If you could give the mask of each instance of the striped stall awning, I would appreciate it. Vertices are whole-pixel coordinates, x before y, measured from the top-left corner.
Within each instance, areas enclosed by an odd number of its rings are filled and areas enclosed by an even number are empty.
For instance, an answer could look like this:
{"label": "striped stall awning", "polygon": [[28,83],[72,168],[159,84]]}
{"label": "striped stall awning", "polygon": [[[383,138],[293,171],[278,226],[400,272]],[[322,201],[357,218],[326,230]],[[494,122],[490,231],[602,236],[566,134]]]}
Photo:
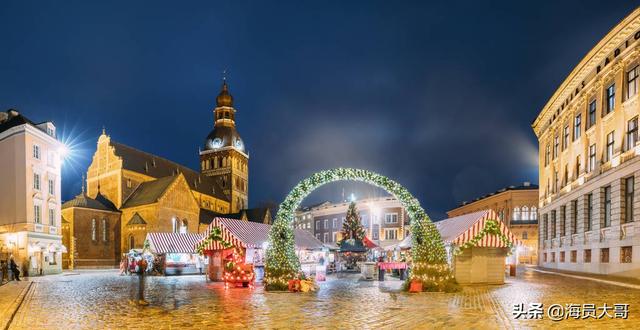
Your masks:
{"label": "striped stall awning", "polygon": [[[219,227],[221,230],[222,239],[230,243],[234,246],[244,248],[262,248],[264,243],[268,242],[268,236],[271,225],[249,221],[217,217],[216,216],[203,234],[202,239],[204,241],[215,227]],[[312,235],[300,229],[295,229],[294,234],[296,247],[299,249],[321,249],[324,245]],[[204,246],[204,250],[217,250],[224,249],[224,246],[218,242],[209,242]]]}
{"label": "striped stall awning", "polygon": [[203,238],[202,234],[190,233],[165,233],[151,232],[153,233],[148,233],[146,238],[149,243],[149,245],[151,252],[159,254],[168,253],[191,253],[189,254],[197,253],[194,246]]}
{"label": "striped stall awning", "polygon": [[[509,229],[505,223],[499,220],[495,212],[491,210],[485,210],[447,219],[436,223],[437,228],[440,233],[445,244],[451,244],[460,246],[470,241],[478,235],[486,225],[488,220],[492,220],[497,222],[501,232],[514,245],[520,245],[521,243]],[[490,234],[482,237],[476,246],[481,247],[507,247],[504,241],[496,235]]]}

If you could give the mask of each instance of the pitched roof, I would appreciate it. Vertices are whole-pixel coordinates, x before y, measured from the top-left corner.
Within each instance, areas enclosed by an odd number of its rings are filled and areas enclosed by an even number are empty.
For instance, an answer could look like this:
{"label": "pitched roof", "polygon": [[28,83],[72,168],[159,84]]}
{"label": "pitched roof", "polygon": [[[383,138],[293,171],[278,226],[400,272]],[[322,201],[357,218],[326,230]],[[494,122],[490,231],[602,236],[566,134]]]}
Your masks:
{"label": "pitched roof", "polygon": [[502,188],[494,192],[478,197],[471,201],[464,201],[459,204],[456,208],[471,204],[473,203],[495,195],[508,191],[531,190],[538,190],[540,186],[526,182],[521,185],[517,186],[510,186]]}
{"label": "pitched roof", "polygon": [[269,208],[265,207],[259,208],[243,209],[239,211],[241,212],[225,214],[223,216],[226,218],[242,220],[245,220],[258,223],[264,223],[264,219],[269,215],[267,224],[272,224],[273,220],[270,214]]}
{"label": "pitched roof", "polygon": [[90,197],[83,192],[74,198],[62,204],[62,209],[65,209],[74,207],[83,208],[116,212],[119,212],[115,207],[110,201],[100,194],[96,195],[96,199]]}
{"label": "pitched roof", "polygon": [[[210,224],[213,220],[214,218],[218,217],[223,216],[223,214],[213,211],[207,209],[201,208],[199,214],[199,223],[204,224]],[[224,215],[226,217],[228,215]]]}
{"label": "pitched roof", "polygon": [[229,197],[224,194],[224,190],[215,179],[199,173],[187,167],[166,159],[111,140],[110,145],[114,147],[116,155],[120,156],[123,161],[123,168],[129,170],[156,178],[160,178],[175,175],[182,172],[187,182],[191,189],[229,202]]}
{"label": "pitched roof", "polygon": [[131,218],[128,222],[127,225],[134,225],[138,224],[141,225],[145,225],[148,223],[139,215],[140,214],[136,212]]}
{"label": "pitched roof", "polygon": [[5,112],[7,116],[5,121],[0,122],[0,133],[14,127],[26,124],[29,124],[41,130],[41,128],[36,126],[36,124],[24,116],[14,109],[10,109]]}
{"label": "pitched roof", "polygon": [[[268,241],[268,236],[271,225],[235,219],[223,218],[217,217],[208,227],[205,231],[203,237],[208,237],[213,227],[220,226],[223,231],[222,236],[228,241],[236,245],[251,248],[262,248],[263,244]],[[321,249],[324,245],[309,232],[301,229],[294,229],[294,236],[295,244],[298,249]],[[217,242],[209,243],[208,249],[215,249],[217,246]]]}
{"label": "pitched roof", "polygon": [[169,176],[141,183],[125,202],[122,206],[122,208],[127,208],[142,205],[155,203],[164,193],[167,189],[179,176]]}
{"label": "pitched roof", "polygon": [[203,237],[203,233],[168,233],[152,232],[147,234],[146,239],[148,240],[151,251],[158,254],[165,253],[188,253],[192,254],[196,253],[195,246]]}

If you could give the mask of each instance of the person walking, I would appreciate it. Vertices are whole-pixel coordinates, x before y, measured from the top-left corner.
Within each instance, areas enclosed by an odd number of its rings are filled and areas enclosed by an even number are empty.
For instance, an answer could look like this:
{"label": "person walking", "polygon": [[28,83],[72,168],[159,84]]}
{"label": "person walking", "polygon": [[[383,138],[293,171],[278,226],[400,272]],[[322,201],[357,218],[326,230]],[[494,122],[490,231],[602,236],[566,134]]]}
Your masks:
{"label": "person walking", "polygon": [[120,271],[119,275],[121,275],[121,276],[126,274],[127,266],[128,263],[127,262],[126,256],[123,256],[120,263],[119,267],[119,271]]}
{"label": "person walking", "polygon": [[137,263],[137,271],[139,279],[138,302],[139,305],[141,305],[145,306],[149,304],[144,298],[145,275],[146,270],[148,265],[147,261],[143,258],[141,258]]}
{"label": "person walking", "polygon": [[0,269],[2,274],[0,278],[0,283],[4,283],[6,280],[8,283],[9,277],[8,279],[8,274],[9,268],[8,270],[8,265],[7,261],[2,260],[1,262],[0,260]]}
{"label": "person walking", "polygon": [[13,257],[13,256],[10,257],[9,266],[13,275],[13,279],[17,281],[20,281],[20,271],[18,268],[18,266],[15,261]]}

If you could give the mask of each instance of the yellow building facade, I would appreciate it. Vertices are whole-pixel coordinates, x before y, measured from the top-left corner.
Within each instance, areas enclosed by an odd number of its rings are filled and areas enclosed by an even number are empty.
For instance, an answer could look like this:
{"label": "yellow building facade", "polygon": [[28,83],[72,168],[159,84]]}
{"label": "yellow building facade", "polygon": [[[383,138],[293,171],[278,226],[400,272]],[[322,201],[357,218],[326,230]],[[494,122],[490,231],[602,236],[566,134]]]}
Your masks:
{"label": "yellow building facade", "polygon": [[638,145],[638,118],[640,107],[638,96],[640,89],[640,9],[637,9],[611,30],[578,64],[551,97],[533,123],[532,127],[538,139],[539,149],[540,260],[539,264],[544,267],[591,273],[612,274],[631,277],[640,275],[640,221],[640,210],[636,201],[637,181],[640,174],[640,149]]}
{"label": "yellow building facade", "polygon": [[518,239],[522,241],[522,245],[516,248],[516,253],[519,263],[523,263],[536,264],[538,260],[538,212],[537,208],[538,202],[538,186],[526,182],[519,186],[510,186],[468,202],[464,202],[458,207],[447,212],[448,217],[450,218],[485,210],[493,210],[500,220],[504,222]]}

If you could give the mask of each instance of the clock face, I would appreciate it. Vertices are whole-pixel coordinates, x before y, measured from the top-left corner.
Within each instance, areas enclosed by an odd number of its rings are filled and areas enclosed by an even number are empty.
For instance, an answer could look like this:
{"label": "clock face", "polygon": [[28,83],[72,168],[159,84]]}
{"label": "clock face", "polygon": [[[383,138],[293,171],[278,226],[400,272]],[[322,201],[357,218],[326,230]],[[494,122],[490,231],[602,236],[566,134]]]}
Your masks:
{"label": "clock face", "polygon": [[243,148],[243,144],[241,140],[240,139],[236,139],[235,142],[235,147],[239,149],[242,149]]}
{"label": "clock face", "polygon": [[212,147],[215,148],[220,148],[222,145],[222,140],[219,138],[215,138],[212,142]]}

